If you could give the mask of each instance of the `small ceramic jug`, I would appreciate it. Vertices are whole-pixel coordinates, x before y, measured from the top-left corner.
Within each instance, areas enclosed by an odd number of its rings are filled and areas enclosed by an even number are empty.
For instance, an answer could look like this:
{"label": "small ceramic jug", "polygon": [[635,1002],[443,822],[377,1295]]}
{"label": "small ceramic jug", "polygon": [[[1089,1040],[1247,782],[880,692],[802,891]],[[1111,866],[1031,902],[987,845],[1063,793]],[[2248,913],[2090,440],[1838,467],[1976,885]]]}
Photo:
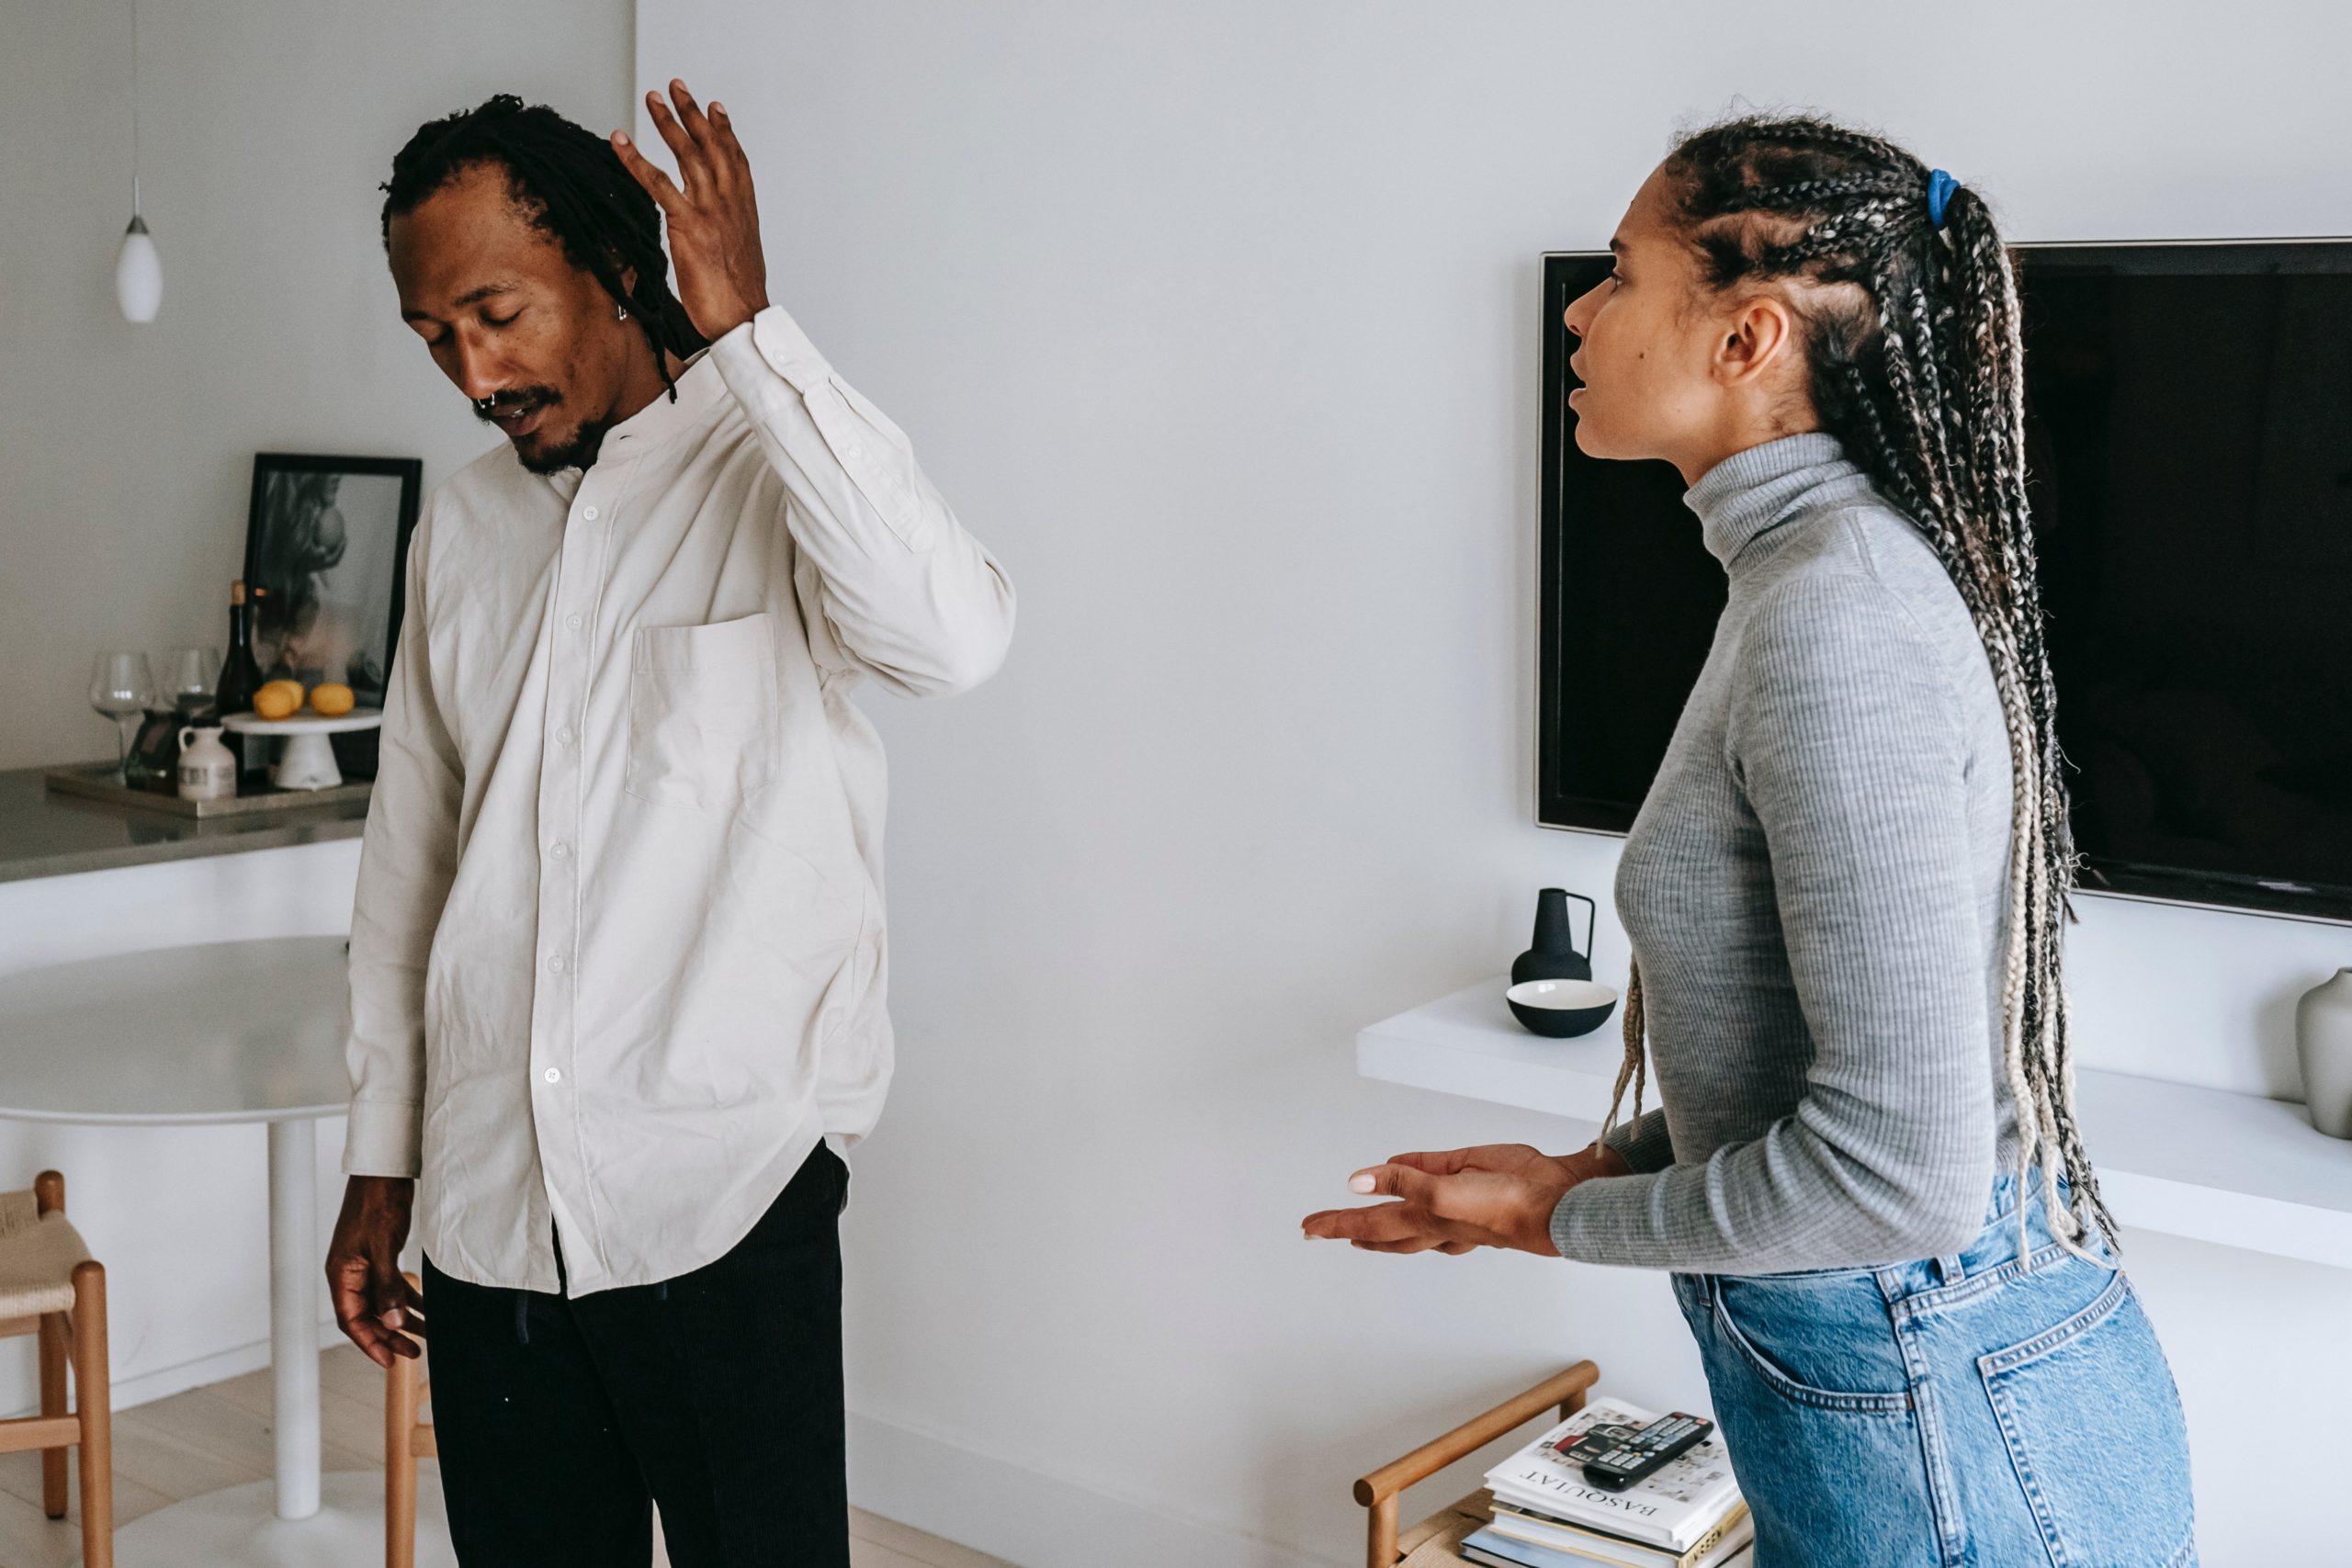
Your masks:
{"label": "small ceramic jug", "polygon": [[2352,1139],[2352,967],[2348,967],[2302,995],[2297,1008],[2298,1045],[2308,1111],[2316,1129],[2336,1138]]}
{"label": "small ceramic jug", "polygon": [[221,741],[222,728],[218,726],[190,726],[179,729],[180,753],[177,765],[177,795],[185,800],[205,800],[232,797],[236,795],[237,759]]}
{"label": "small ceramic jug", "polygon": [[[1591,980],[1590,953],[1595,908],[1590,898],[1558,888],[1544,888],[1539,893],[1539,904],[1531,948],[1515,960],[1510,976],[1513,985],[1541,979]],[[1572,898],[1586,905],[1588,913],[1588,933],[1583,952],[1578,951],[1572,935],[1568,902]]]}

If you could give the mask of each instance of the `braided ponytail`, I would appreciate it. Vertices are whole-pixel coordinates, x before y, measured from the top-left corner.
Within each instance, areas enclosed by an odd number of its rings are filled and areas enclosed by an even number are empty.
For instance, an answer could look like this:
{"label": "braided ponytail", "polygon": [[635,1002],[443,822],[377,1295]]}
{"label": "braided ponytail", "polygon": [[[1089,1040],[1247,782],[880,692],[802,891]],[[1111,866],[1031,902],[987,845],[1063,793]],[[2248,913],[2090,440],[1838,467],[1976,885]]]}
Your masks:
{"label": "braided ponytail", "polygon": [[[1815,118],[1747,117],[1712,125],[1683,139],[1666,160],[1675,221],[1697,252],[1708,288],[1785,280],[1804,338],[1815,414],[1932,546],[1958,590],[1986,649],[2009,739],[2013,792],[2002,1010],[2005,1077],[2018,1116],[2020,1180],[2038,1162],[2052,1232],[2078,1254],[2089,1231],[2115,1235],[2077,1124],[2061,942],[2075,868],[2026,489],[2022,340],[2013,268],[1988,207],[1965,186],[1951,190],[1938,224],[1929,220],[1928,167],[1885,140]],[[1638,967],[1626,995],[1626,1063],[1617,1090],[1644,1077]]]}

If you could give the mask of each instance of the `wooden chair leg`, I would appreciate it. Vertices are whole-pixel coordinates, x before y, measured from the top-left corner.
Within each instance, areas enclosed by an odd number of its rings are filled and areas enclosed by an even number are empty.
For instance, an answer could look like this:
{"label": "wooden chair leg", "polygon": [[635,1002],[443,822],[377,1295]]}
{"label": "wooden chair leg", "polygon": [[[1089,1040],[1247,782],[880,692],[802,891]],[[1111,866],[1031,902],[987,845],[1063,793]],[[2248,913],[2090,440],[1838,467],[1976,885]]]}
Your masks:
{"label": "wooden chair leg", "polygon": [[1397,1568],[1398,1498],[1391,1495],[1378,1499],[1368,1511],[1367,1568]]}
{"label": "wooden chair leg", "polygon": [[386,1457],[385,1517],[385,1568],[413,1568],[416,1508],[417,1464],[414,1450],[417,1381],[414,1362],[396,1356],[387,1374],[384,1445]]}
{"label": "wooden chair leg", "polygon": [[111,1394],[107,1324],[107,1297],[104,1267],[94,1260],[77,1264],[73,1275],[75,1289],[72,1353],[76,1410],[82,1427],[79,1451],[85,1568],[112,1568],[114,1497],[111,1464]]}
{"label": "wooden chair leg", "polygon": [[[39,1353],[40,1409],[44,1417],[68,1415],[68,1352],[64,1319],[56,1314],[40,1317],[38,1329]],[[41,1451],[43,1509],[51,1519],[62,1519],[68,1512],[68,1450],[62,1447]]]}
{"label": "wooden chair leg", "polygon": [[[39,1372],[41,1415],[52,1416],[66,1415],[68,1351],[63,1320],[54,1315],[41,1318],[39,1328]],[[69,1506],[66,1450],[42,1450],[43,1511],[51,1520],[65,1517]],[[65,1203],[64,1178],[53,1169],[39,1172],[33,1184],[38,1215],[63,1213]]]}

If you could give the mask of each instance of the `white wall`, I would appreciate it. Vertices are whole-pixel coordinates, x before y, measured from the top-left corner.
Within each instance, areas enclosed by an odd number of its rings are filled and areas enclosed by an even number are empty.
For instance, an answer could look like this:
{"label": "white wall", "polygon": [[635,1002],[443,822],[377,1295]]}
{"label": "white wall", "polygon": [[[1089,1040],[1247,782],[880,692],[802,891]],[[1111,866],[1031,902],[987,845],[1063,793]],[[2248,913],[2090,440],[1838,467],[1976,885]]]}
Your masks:
{"label": "white wall", "polygon": [[130,208],[129,0],[23,0],[0,8],[0,768],[111,755],[113,732],[84,701],[92,658],[101,650],[224,642],[228,582],[240,574],[253,453],[283,450],[423,457],[430,484],[495,441],[434,367],[399,313],[379,242],[378,213],[392,155],[420,122],[510,89],[606,130],[628,114],[631,16],[626,0],[146,0],[140,18],[143,208],[164,260],[165,301],[155,323],[127,325],[113,303],[113,262]]}
{"label": "white wall", "polygon": [[[1356,1562],[1351,1477],[1567,1358],[1597,1357],[1611,1387],[1657,1404],[1703,1398],[1695,1359],[1658,1279],[1519,1258],[1390,1259],[1302,1244],[1295,1220],[1337,1200],[1347,1170],[1399,1148],[1509,1137],[1570,1146],[1590,1130],[1355,1078],[1349,1048],[1357,1026],[1497,971],[1523,942],[1538,885],[1606,892],[1614,842],[1531,827],[1538,253],[1600,242],[1676,122],[1747,96],[1873,119],[1997,197],[2018,238],[2352,233],[2352,107],[2338,79],[2352,28],[2335,6],[1810,5],[1604,7],[1544,0],[1169,0],[1149,4],[640,0],[639,81],[681,73],[734,110],[759,175],[775,293],[914,438],[932,473],[1021,584],[1023,626],[1008,671],[955,705],[880,708],[896,764],[892,880],[902,1066],[890,1113],[861,1156],[848,1233],[858,1496],[1037,1568]],[[2195,1424],[2208,1562],[2281,1562],[2334,1531],[2352,1383],[2352,1274],[2154,1236],[2133,1237],[2134,1269],[2177,1365]],[[2086,901],[2076,979],[2092,1056],[2151,1072],[2285,1089],[2289,999],[2352,953],[2352,930]],[[2232,1439],[2257,1424],[2285,1441],[2257,1489]]]}

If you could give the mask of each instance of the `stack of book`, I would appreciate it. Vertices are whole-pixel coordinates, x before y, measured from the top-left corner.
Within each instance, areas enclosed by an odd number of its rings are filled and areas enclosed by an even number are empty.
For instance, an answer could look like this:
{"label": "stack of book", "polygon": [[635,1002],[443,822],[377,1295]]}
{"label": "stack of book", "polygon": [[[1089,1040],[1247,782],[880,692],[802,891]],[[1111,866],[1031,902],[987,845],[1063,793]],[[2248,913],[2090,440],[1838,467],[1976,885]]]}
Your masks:
{"label": "stack of book", "polygon": [[1657,1416],[1614,1398],[1599,1399],[1487,1473],[1486,1480],[1495,1503],[1493,1522],[1461,1541],[1463,1556],[1491,1568],[1583,1568],[1598,1563],[1618,1568],[1749,1568],[1754,1526],[1736,1485],[1720,1434],[1714,1434],[1625,1490],[1612,1491],[1592,1484],[1567,1452],[1589,1429],[1606,1425],[1639,1429]]}

